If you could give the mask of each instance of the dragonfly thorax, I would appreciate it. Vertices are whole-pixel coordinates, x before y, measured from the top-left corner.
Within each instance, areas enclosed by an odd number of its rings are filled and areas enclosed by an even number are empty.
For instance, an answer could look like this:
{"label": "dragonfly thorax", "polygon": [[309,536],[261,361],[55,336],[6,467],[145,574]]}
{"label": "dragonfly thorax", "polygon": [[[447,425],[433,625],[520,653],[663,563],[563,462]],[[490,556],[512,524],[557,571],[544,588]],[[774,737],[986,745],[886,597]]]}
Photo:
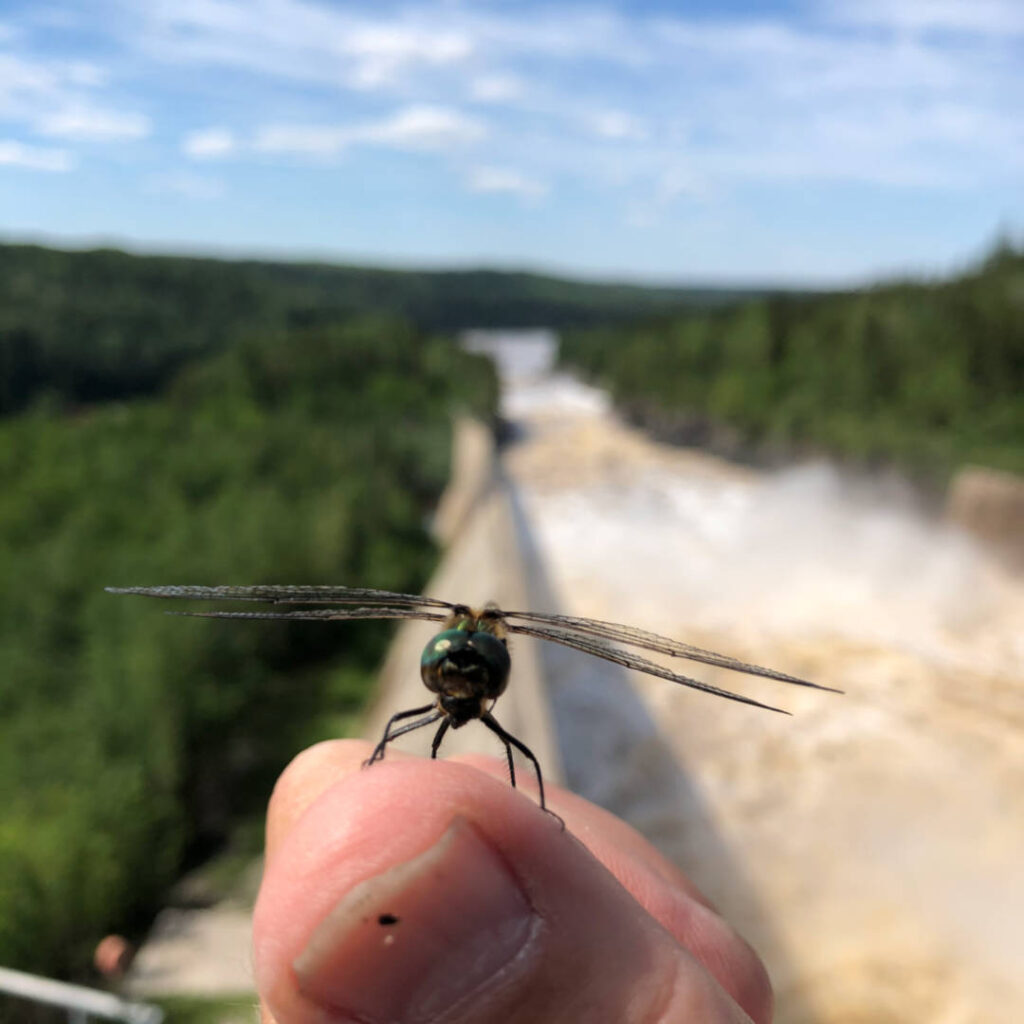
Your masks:
{"label": "dragonfly thorax", "polygon": [[426,687],[440,697],[439,704],[456,725],[480,717],[505,690],[509,679],[510,659],[505,640],[491,633],[457,628],[450,628],[436,635],[425,647],[421,659],[421,676]]}

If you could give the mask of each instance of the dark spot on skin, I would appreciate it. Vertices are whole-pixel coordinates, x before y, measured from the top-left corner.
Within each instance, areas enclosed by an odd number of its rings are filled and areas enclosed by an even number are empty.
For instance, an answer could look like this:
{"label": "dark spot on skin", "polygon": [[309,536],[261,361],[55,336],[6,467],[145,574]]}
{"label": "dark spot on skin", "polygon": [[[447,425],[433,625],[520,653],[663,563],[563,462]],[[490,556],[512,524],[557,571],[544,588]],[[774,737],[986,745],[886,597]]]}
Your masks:
{"label": "dark spot on skin", "polygon": [[400,919],[392,913],[386,913],[379,915],[378,920],[379,925],[384,926],[391,926],[397,924]]}

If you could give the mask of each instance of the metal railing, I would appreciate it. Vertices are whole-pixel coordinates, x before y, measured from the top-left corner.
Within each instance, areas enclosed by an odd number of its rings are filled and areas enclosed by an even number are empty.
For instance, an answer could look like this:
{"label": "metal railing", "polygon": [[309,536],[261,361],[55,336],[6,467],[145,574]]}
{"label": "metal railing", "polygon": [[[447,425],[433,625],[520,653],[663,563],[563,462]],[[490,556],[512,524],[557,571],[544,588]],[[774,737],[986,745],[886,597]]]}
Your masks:
{"label": "metal railing", "polygon": [[163,1009],[150,1004],[125,1001],[112,994],[31,974],[0,967],[0,991],[22,999],[64,1008],[67,1012],[69,1024],[86,1024],[92,1018],[120,1021],[130,1024],[162,1024],[164,1017]]}

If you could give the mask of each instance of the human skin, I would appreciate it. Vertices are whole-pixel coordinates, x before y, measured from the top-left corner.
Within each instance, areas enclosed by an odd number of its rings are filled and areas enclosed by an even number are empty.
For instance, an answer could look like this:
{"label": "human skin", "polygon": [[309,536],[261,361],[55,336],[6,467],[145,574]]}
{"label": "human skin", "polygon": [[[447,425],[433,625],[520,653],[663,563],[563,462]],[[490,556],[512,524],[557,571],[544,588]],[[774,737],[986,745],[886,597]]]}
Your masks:
{"label": "human skin", "polygon": [[435,762],[389,752],[386,762],[361,770],[372,748],[362,741],[331,741],[302,752],[281,775],[268,810],[266,868],[254,918],[254,962],[264,1024],[467,1024],[561,1022],[596,1024],[770,1024],[772,991],[761,961],[685,877],[629,826],[589,802],[551,786],[547,803],[566,823],[540,810],[533,795],[509,787],[504,763],[477,755]]}

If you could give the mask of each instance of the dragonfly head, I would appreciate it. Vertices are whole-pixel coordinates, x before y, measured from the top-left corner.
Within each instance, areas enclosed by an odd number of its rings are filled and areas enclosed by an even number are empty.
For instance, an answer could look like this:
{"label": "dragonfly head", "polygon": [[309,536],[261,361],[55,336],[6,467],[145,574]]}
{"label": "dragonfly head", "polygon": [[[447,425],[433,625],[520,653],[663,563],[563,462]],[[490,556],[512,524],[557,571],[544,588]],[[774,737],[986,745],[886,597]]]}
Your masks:
{"label": "dragonfly head", "polygon": [[487,710],[487,706],[503,693],[507,685],[511,664],[505,640],[491,633],[454,628],[445,630],[432,638],[421,655],[421,676],[427,688],[440,696],[440,705],[453,719],[453,724],[457,725],[478,717]]}

